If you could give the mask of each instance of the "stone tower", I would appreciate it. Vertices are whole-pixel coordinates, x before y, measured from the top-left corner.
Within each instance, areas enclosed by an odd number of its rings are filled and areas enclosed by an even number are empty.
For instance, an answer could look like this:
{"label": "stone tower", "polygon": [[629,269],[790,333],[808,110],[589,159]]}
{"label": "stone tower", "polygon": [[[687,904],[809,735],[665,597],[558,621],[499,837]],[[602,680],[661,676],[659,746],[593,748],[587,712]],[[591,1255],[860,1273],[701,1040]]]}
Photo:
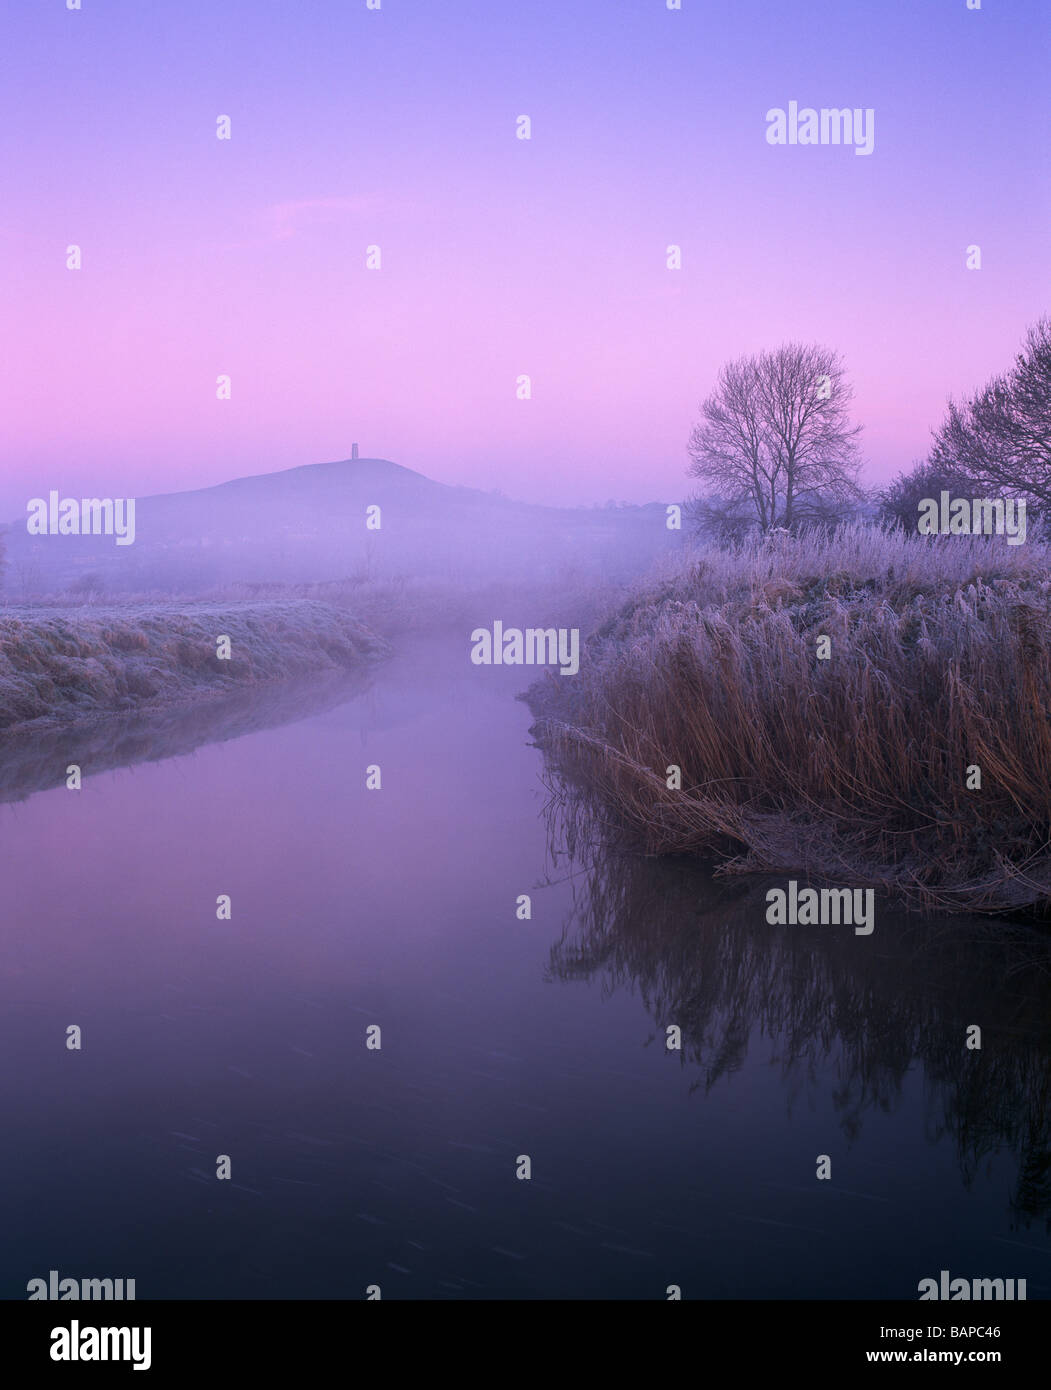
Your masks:
{"label": "stone tower", "polygon": [[351,459],[358,459],[359,455],[358,444],[353,442],[352,447],[352,452]]}

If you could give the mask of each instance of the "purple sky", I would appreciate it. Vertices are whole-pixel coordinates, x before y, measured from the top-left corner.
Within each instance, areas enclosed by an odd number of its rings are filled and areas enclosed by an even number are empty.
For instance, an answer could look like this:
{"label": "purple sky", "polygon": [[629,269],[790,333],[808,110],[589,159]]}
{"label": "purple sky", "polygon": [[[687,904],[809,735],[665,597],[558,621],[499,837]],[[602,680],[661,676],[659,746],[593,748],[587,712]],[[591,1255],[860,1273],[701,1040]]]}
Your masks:
{"label": "purple sky", "polygon": [[[69,13],[63,0],[6,1],[0,11],[0,323],[0,518],[24,516],[26,499],[55,487],[77,495],[139,496],[349,455],[351,443],[441,479],[561,503],[680,497],[687,488],[685,439],[724,359],[799,337],[842,351],[855,388],[869,481],[880,481],[922,454],[948,394],[966,392],[1009,364],[1027,325],[1048,309],[1051,256],[1048,133],[1051,128],[1051,6],[1043,0],[988,0],[975,12],[962,0],[684,0],[681,13],[653,0],[386,0],[378,13],[361,1],[91,0]],[[875,109],[875,151],[767,144],[766,110],[800,105]],[[683,270],[665,269],[667,244],[682,245]],[[532,376],[533,400],[516,400],[518,374]],[[68,244],[82,246],[83,269],[66,270]],[[981,245],[983,269],[964,268],[969,244]],[[382,247],[382,270],[365,270],[368,245]],[[514,138],[519,114],[532,117],[533,139]],[[216,400],[218,374],[232,377],[231,400]],[[218,115],[232,117],[232,139],[216,140]]]}

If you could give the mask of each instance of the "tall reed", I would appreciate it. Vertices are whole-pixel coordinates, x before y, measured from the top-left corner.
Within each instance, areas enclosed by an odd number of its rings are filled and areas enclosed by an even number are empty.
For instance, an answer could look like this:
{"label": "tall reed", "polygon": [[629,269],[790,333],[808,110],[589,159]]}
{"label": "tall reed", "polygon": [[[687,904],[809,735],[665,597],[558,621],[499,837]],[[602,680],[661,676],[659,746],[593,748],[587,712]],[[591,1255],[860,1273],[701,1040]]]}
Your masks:
{"label": "tall reed", "polygon": [[[695,553],[630,601],[590,638],[577,678],[546,677],[527,693],[538,739],[560,771],[602,805],[608,826],[648,853],[716,855],[724,871],[797,872],[846,884],[884,886],[925,905],[969,911],[1046,910],[1051,895],[1051,551],[1040,545],[1009,547],[1001,538],[909,536],[857,525],[835,535],[775,536],[757,548]],[[821,637],[830,638],[830,658],[820,659]]]}

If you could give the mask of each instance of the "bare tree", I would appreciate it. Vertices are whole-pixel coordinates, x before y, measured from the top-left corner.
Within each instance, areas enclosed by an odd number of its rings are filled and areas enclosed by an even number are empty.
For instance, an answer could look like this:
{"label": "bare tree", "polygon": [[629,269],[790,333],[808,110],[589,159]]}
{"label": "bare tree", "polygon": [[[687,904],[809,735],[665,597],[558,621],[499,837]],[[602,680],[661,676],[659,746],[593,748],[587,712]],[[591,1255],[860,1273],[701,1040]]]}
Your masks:
{"label": "bare tree", "polygon": [[852,393],[838,355],[815,345],[787,344],[772,352],[739,359],[720,369],[715,392],[701,404],[701,421],[692,431],[688,445],[691,475],[700,478],[735,519],[745,510],[763,532],[777,527],[791,529],[803,524],[842,516],[863,495],[858,484],[860,426],[851,425],[849,412]]}
{"label": "bare tree", "polygon": [[1011,371],[992,380],[962,406],[950,401],[946,420],[936,434],[930,460],[948,471],[963,473],[988,493],[1000,492],[1033,499],[1044,512],[1051,504],[1051,317],[1043,317],[1029,330]]}
{"label": "bare tree", "polygon": [[686,516],[689,525],[698,535],[725,543],[739,543],[758,529],[756,508],[749,498],[730,499],[712,494],[687,499]]}

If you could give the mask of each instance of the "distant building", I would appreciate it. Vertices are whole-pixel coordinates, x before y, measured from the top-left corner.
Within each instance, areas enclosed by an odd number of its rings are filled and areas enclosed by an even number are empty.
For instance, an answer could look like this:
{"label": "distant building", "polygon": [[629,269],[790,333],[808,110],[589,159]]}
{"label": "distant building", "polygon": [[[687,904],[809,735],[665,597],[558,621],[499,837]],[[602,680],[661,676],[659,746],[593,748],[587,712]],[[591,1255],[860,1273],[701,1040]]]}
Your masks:
{"label": "distant building", "polygon": [[352,453],[351,458],[356,459],[359,457],[358,444],[353,442],[352,447]]}

